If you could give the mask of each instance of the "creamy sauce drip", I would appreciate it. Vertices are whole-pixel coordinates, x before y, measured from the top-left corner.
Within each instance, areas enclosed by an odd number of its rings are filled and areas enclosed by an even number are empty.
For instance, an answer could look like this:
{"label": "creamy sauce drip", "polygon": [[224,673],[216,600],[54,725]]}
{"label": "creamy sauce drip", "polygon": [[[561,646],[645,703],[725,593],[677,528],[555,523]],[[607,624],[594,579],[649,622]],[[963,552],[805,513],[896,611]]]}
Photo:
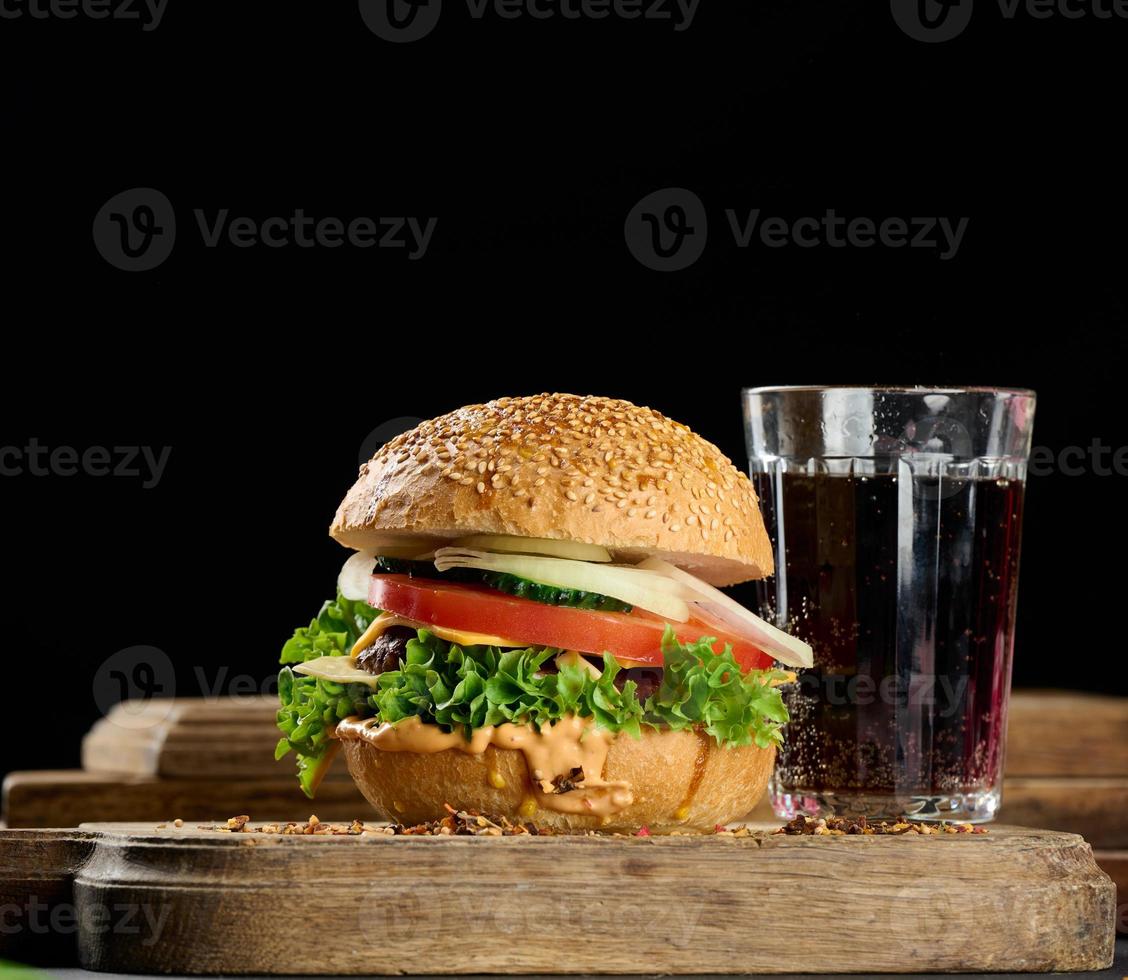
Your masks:
{"label": "creamy sauce drip", "polygon": [[697,739],[697,749],[694,761],[694,768],[685,794],[679,806],[674,815],[676,819],[683,820],[688,817],[690,807],[696,796],[702,782],[712,745],[710,737],[700,729],[693,729]]}
{"label": "creamy sauce drip", "polygon": [[[381,723],[376,719],[347,718],[337,725],[337,738],[362,740],[384,751],[404,751],[425,754],[456,750],[476,755],[483,753],[488,746],[523,752],[537,804],[544,809],[565,813],[607,817],[629,806],[634,800],[629,783],[603,781],[602,773],[614,735],[593,726],[590,721],[569,714],[556,723],[543,725],[538,733],[531,726],[509,723],[475,729],[469,741],[459,732],[444,732],[436,725],[423,723],[417,716],[393,724]],[[553,792],[553,778],[570,774],[576,768],[582,769],[584,779],[579,787],[564,793]]]}

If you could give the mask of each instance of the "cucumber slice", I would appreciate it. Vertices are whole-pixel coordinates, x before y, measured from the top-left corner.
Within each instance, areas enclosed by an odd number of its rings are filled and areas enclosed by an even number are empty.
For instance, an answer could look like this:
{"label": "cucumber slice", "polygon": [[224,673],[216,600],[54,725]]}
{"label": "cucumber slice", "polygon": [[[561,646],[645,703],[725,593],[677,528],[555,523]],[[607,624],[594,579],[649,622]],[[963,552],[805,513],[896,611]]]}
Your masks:
{"label": "cucumber slice", "polygon": [[633,607],[628,603],[612,597],[584,590],[560,588],[502,572],[482,572],[482,581],[491,587],[511,595],[547,604],[613,612],[630,612]]}
{"label": "cucumber slice", "polygon": [[682,584],[654,573],[629,567],[555,558],[518,555],[502,555],[461,548],[450,547],[436,550],[435,567],[442,571],[457,568],[476,568],[486,571],[507,573],[525,579],[566,590],[578,590],[612,597],[656,614],[674,622],[686,622],[689,618],[689,607],[686,599],[694,594]]}
{"label": "cucumber slice", "polygon": [[630,604],[618,599],[590,591],[560,588],[501,572],[493,572],[467,567],[454,567],[441,572],[430,562],[380,556],[375,559],[375,571],[390,574],[400,574],[459,582],[482,583],[505,593],[545,604],[615,612],[630,612],[632,608]]}

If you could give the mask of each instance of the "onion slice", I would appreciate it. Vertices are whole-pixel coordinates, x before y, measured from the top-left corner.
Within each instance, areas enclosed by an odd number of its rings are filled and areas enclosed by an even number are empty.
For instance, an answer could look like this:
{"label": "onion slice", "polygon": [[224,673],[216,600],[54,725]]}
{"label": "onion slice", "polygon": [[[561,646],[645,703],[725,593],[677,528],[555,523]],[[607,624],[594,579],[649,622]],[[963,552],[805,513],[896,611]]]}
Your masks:
{"label": "onion slice", "polygon": [[510,574],[557,588],[582,590],[612,597],[681,624],[688,621],[690,613],[688,602],[694,594],[679,583],[632,566],[620,566],[549,557],[497,554],[464,548],[449,547],[437,549],[434,565],[440,572],[457,567],[474,568]]}
{"label": "onion slice", "polygon": [[370,550],[356,552],[345,561],[338,576],[337,585],[343,597],[350,600],[361,600],[367,602],[370,582],[375,563],[375,553]]}
{"label": "onion slice", "polygon": [[452,543],[452,547],[477,550],[537,555],[591,562],[605,563],[611,561],[610,551],[601,546],[568,540],[527,537],[512,535],[496,535],[480,534],[457,539]]}
{"label": "onion slice", "polygon": [[684,586],[693,594],[691,601],[741,635],[746,637],[757,646],[780,662],[793,667],[813,667],[813,651],[809,645],[760,618],[724,593],[687,572],[658,558],[648,558],[635,567],[667,578]]}

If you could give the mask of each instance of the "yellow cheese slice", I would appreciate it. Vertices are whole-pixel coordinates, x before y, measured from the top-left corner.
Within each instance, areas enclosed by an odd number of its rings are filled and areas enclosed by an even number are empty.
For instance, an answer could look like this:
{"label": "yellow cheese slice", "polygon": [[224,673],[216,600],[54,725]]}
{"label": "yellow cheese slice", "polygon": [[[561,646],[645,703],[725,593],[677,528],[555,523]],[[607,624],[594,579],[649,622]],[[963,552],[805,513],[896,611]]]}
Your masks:
{"label": "yellow cheese slice", "polygon": [[350,656],[354,658],[362,650],[369,646],[388,629],[397,626],[404,626],[415,629],[425,629],[442,639],[463,646],[484,645],[502,647],[526,647],[530,644],[510,640],[492,635],[453,629],[415,621],[389,613],[384,613],[373,621],[351,650]]}
{"label": "yellow cheese slice", "polygon": [[777,672],[785,676],[779,677],[774,677],[767,682],[767,686],[772,687],[782,686],[787,684],[794,683],[797,679],[797,672],[789,670],[781,670]]}
{"label": "yellow cheese slice", "polygon": [[377,687],[378,677],[356,667],[356,657],[359,652],[369,646],[388,629],[397,626],[404,626],[414,629],[424,628],[443,640],[463,646],[486,645],[500,647],[524,647],[528,645],[491,635],[452,629],[421,623],[389,613],[384,613],[375,619],[353,647],[349,656],[325,656],[293,666],[293,672],[337,683],[362,683],[373,688]]}
{"label": "yellow cheese slice", "polygon": [[311,661],[301,663],[293,667],[293,672],[337,683],[362,683],[374,689],[377,685],[379,677],[356,667],[354,658],[343,656],[324,656]]}

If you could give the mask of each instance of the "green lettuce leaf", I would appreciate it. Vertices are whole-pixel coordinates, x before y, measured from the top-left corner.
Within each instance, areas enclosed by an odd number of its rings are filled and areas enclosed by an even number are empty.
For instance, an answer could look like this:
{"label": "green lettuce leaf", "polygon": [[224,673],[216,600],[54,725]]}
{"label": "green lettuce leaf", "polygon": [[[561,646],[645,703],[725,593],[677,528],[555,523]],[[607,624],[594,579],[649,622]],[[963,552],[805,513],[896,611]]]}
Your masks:
{"label": "green lettuce leaf", "polygon": [[[371,690],[365,684],[340,684],[296,674],[287,665],[279,672],[278,685],[280,706],[276,716],[277,725],[283,734],[275,748],[275,759],[281,759],[291,751],[296,752],[299,782],[307,796],[312,797],[319,767],[327,761],[326,755],[331,745],[330,736],[337,722],[350,715],[366,715],[372,713],[366,703]],[[285,665],[304,662],[323,656],[345,656],[379,612],[364,602],[347,600],[338,592],[336,599],[324,603],[317,617],[306,627],[298,628],[282,649],[279,662]]]}
{"label": "green lettuce leaf", "polygon": [[636,682],[628,680],[620,692],[613,683],[621,668],[611,653],[604,653],[602,675],[595,679],[581,665],[564,663],[557,673],[539,673],[539,668],[560,650],[540,647],[500,650],[493,647],[459,647],[421,629],[409,643],[400,669],[379,674],[377,690],[368,700],[370,713],[389,723],[415,716],[450,730],[462,729],[468,739],[472,730],[509,721],[540,726],[570,714],[593,718],[599,727],[640,737],[642,725],[679,730],[698,724],[722,746],[769,745],[781,741],[780,727],[788,718],[779,690],[769,682],[789,676],[783,671],[751,671],[743,675],[728,646],[721,654],[713,653],[714,638],[703,637],[695,643],[682,644],[668,627],[662,641],[665,667],[661,687],[641,704],[635,696]]}
{"label": "green lettuce leaf", "polygon": [[[337,721],[352,714],[393,723],[415,715],[448,731],[460,730],[469,738],[473,729],[510,722],[530,724],[537,728],[571,714],[592,718],[598,727],[640,738],[643,727],[679,730],[698,724],[722,746],[770,745],[781,741],[780,727],[789,718],[779,692],[770,681],[788,677],[784,671],[751,671],[743,675],[728,646],[718,655],[709,636],[684,645],[668,627],[662,641],[664,672],[659,689],[640,704],[634,681],[628,680],[620,691],[613,682],[622,668],[610,653],[604,653],[601,677],[595,678],[580,664],[562,663],[556,673],[541,672],[542,666],[561,651],[551,648],[504,649],[487,646],[459,647],[421,628],[408,644],[399,669],[379,674],[375,692],[364,684],[340,684],[300,675],[285,667],[279,676],[278,726],[284,734],[275,751],[278,759],[295,750],[301,787],[310,796]],[[282,652],[282,664],[294,663],[326,655],[345,655],[378,612],[363,603],[351,603],[339,597],[326,605],[310,627],[297,630]]]}
{"label": "green lettuce leaf", "polygon": [[668,626],[663,639],[664,668],[662,683],[645,705],[645,722],[656,727],[669,727],[676,731],[699,723],[720,745],[741,746],[754,743],[762,748],[782,740],[781,727],[789,718],[778,688],[771,686],[771,681],[788,679],[787,672],[776,670],[741,672],[728,645],[720,655],[713,652],[714,638],[703,637],[695,643],[685,644],[679,642]]}
{"label": "green lettuce leaf", "polygon": [[336,600],[329,600],[324,603],[317,617],[306,627],[298,628],[283,647],[279,662],[283,664],[300,663],[326,655],[342,655],[347,653],[380,612],[364,602],[345,599],[338,591]]}

